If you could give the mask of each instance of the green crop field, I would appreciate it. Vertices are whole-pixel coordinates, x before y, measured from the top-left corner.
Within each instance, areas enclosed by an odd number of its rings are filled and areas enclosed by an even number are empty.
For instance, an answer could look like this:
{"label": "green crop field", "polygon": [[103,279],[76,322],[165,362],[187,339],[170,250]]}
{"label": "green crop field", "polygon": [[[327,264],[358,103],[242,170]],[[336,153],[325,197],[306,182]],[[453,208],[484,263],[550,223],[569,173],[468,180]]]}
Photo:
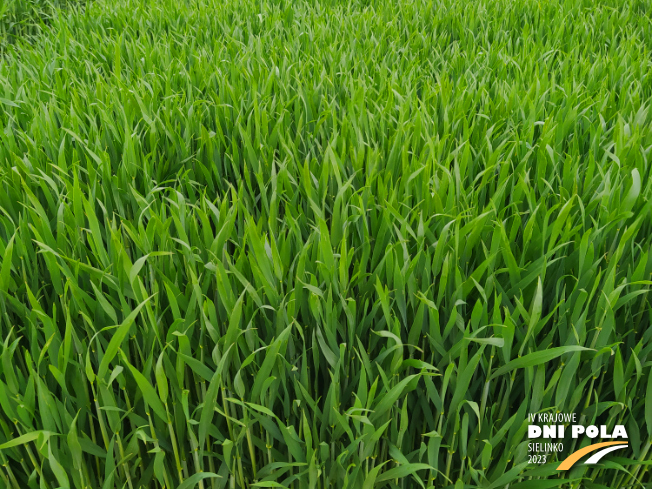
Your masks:
{"label": "green crop field", "polygon": [[[652,486],[652,306],[649,293],[652,285],[652,3],[648,0],[257,0],[90,0],[86,1],[0,0],[0,489],[146,489],[343,488],[559,489],[648,488]],[[569,454],[607,437],[530,438],[533,414],[574,413],[576,425],[626,429],[628,446],[594,464],[578,463],[564,472],[556,468]],[[529,443],[560,442],[565,448],[534,457]]]}

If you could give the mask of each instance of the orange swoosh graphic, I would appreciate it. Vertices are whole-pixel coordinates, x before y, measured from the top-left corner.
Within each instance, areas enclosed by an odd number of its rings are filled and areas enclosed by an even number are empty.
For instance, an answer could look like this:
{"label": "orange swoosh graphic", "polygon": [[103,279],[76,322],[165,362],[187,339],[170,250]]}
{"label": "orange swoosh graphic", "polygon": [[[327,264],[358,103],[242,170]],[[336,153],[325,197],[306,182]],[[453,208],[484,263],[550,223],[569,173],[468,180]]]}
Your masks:
{"label": "orange swoosh graphic", "polygon": [[589,453],[604,447],[615,445],[627,445],[627,442],[604,442],[590,445],[578,450],[570,455],[560,464],[556,470],[567,470],[571,468],[577,461],[585,455]]}

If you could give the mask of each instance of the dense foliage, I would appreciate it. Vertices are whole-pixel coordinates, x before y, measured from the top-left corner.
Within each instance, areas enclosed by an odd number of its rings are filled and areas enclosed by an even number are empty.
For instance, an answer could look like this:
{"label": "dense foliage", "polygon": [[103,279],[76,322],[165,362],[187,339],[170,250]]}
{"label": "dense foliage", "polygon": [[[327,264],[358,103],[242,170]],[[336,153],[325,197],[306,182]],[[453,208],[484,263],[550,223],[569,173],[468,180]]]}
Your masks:
{"label": "dense foliage", "polygon": [[[305,488],[442,487],[495,489],[639,487],[652,480],[648,471],[652,426],[652,335],[648,289],[652,282],[650,173],[652,70],[649,48],[652,38],[648,1],[468,0],[327,1],[101,0],[54,14],[35,41],[6,44],[0,63],[0,488]],[[560,453],[541,466],[528,464],[527,413],[576,412],[585,422],[627,426],[630,447],[593,467],[579,464],[569,472],[557,473]]]}
{"label": "dense foliage", "polygon": [[7,44],[14,43],[18,40],[25,42],[37,39],[48,26],[54,17],[58,15],[61,9],[66,9],[70,4],[83,5],[83,0],[1,0],[0,5],[0,53],[5,49]]}

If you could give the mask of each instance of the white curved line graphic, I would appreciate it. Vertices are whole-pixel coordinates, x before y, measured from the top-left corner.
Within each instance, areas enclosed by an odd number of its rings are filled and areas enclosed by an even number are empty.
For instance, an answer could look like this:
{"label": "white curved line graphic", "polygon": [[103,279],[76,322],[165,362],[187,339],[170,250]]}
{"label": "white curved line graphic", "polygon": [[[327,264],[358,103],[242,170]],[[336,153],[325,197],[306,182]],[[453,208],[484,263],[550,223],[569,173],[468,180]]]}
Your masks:
{"label": "white curved line graphic", "polygon": [[595,464],[599,462],[604,456],[613,451],[627,447],[629,445],[623,444],[625,445],[618,445],[605,448],[599,451],[590,457],[584,464]]}

